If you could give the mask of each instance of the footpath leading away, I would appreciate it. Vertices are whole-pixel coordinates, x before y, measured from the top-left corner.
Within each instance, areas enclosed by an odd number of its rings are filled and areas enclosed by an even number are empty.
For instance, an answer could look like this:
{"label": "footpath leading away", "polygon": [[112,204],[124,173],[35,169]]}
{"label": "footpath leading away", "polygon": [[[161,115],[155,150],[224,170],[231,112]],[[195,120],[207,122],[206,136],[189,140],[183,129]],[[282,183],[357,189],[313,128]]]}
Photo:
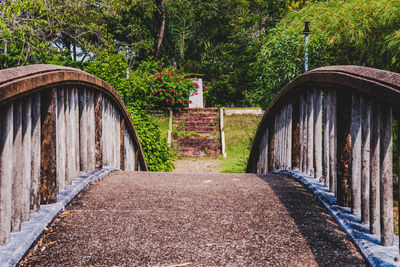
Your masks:
{"label": "footpath leading away", "polygon": [[79,195],[70,205],[67,212],[56,218],[52,225],[25,262],[27,265],[46,266],[229,266],[364,266],[365,262],[353,244],[323,207],[310,192],[299,184],[288,178],[276,175],[258,176],[254,174],[200,174],[188,173],[116,172],[94,183]]}

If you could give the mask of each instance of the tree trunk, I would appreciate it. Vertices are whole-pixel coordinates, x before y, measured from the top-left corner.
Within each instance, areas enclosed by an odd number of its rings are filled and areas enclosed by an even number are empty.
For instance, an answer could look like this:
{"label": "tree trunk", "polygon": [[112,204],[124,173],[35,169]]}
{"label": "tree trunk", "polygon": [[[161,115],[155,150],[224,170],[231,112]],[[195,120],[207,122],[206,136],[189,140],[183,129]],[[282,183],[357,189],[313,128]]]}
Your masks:
{"label": "tree trunk", "polygon": [[155,21],[157,37],[157,42],[155,45],[153,54],[154,54],[155,59],[158,59],[162,42],[163,40],[165,28],[165,24],[166,18],[164,10],[164,0],[155,0],[157,8],[155,12]]}

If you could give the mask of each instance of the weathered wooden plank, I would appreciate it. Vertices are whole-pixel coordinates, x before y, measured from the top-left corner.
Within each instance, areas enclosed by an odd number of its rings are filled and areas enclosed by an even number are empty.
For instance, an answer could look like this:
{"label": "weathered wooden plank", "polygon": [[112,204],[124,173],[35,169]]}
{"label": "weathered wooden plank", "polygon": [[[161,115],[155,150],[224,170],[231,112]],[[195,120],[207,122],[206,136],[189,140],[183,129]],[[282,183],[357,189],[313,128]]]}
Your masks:
{"label": "weathered wooden plank", "polygon": [[381,244],[384,246],[393,246],[393,166],[392,168],[393,160],[393,146],[392,127],[393,123],[392,116],[392,108],[389,106],[384,106],[382,109],[381,140],[381,177],[380,181],[381,189],[380,199],[381,213]]}
{"label": "weathered wooden plank", "polygon": [[307,117],[307,173],[313,176],[314,176],[314,99],[313,90],[312,90],[308,92],[307,97],[308,112]]}
{"label": "weathered wooden plank", "polygon": [[308,171],[308,118],[309,114],[308,97],[308,93],[306,90],[304,93],[304,104],[303,115],[304,113],[303,120],[303,143],[302,141],[303,149],[303,172],[307,173]]}
{"label": "weathered wooden plank", "polygon": [[76,177],[76,170],[75,161],[76,147],[75,143],[77,142],[75,134],[75,121],[74,110],[75,106],[74,101],[74,89],[70,88],[65,90],[64,94],[65,96],[65,108],[64,106],[65,115],[66,133],[67,131],[66,140],[66,184],[71,184],[72,180]]}
{"label": "weathered wooden plank", "polygon": [[330,121],[329,119],[330,117],[328,113],[330,109],[328,108],[330,101],[330,95],[331,95],[328,91],[324,91],[323,100],[323,118],[324,140],[324,145],[323,149],[324,157],[323,156],[324,162],[324,182],[325,186],[329,186],[330,184],[329,177],[330,179],[330,173],[329,158],[330,152],[329,154],[330,135],[329,137]]}
{"label": "weathered wooden plank", "polygon": [[114,148],[114,161],[115,165],[114,166],[119,169],[120,169],[121,165],[120,166],[121,159],[120,154],[121,156],[121,140],[120,135],[121,129],[120,131],[121,123],[121,118],[119,113],[117,109],[115,107],[113,108],[114,112],[114,141],[115,139]]}
{"label": "weathered wooden plank", "polygon": [[346,207],[351,207],[351,114],[352,96],[351,92],[341,90],[337,92],[337,107],[341,107],[337,109],[337,118],[341,118],[337,120],[337,199],[338,205]]}
{"label": "weathered wooden plank", "polygon": [[41,92],[41,176],[40,190],[41,202],[43,204],[48,204],[56,202],[57,187],[56,186],[56,152],[57,148],[56,143],[56,89],[49,89]]}
{"label": "weathered wooden plank", "polygon": [[32,173],[32,100],[31,96],[28,96],[23,99],[22,110],[22,222],[28,221],[30,212],[30,199],[31,189],[32,179],[31,181]]}
{"label": "weathered wooden plank", "polygon": [[328,108],[329,110],[328,114],[329,116],[329,173],[329,189],[337,195],[337,170],[336,166],[337,162],[336,156],[337,142],[337,130],[336,121],[337,117],[336,110],[337,112],[336,105],[336,90],[332,90],[328,93],[330,94],[329,99],[330,99]]}
{"label": "weathered wooden plank", "polygon": [[15,100],[13,104],[14,104],[13,113],[14,111],[13,120],[13,157],[12,168],[13,172],[12,195],[12,212],[11,231],[15,232],[20,230],[22,213],[22,170],[23,165],[22,160],[22,104],[21,100]]}
{"label": "weathered wooden plank", "polygon": [[300,147],[300,131],[301,123],[300,125],[301,113],[301,100],[298,100],[297,97],[293,98],[292,115],[291,113],[292,119],[292,149],[291,147],[292,153],[292,164],[291,164],[293,169],[300,170],[300,152],[301,154]]}
{"label": "weathered wooden plank", "polygon": [[323,160],[322,147],[323,147],[322,140],[322,91],[319,89],[315,89],[314,92],[314,145],[313,143],[314,151],[314,159],[315,173],[315,177],[321,180],[322,180],[323,172],[323,168],[322,164]]}
{"label": "weathered wooden plank", "polygon": [[95,148],[96,146],[95,155],[95,159],[96,163],[95,166],[96,168],[100,168],[102,167],[103,159],[103,148],[102,135],[103,129],[102,131],[103,113],[103,98],[102,93],[98,92],[95,95],[95,108],[94,112],[95,120]]}
{"label": "weathered wooden plank", "polygon": [[371,127],[371,161],[370,184],[370,229],[371,233],[376,235],[380,235],[380,146],[381,112],[381,107],[375,100],[372,104]]}
{"label": "weathered wooden plank", "polygon": [[78,177],[80,173],[80,131],[79,110],[79,92],[78,88],[73,88],[72,93],[73,91],[73,100],[72,115],[74,116],[73,123],[73,129],[75,130],[74,135],[75,143],[74,141],[75,147],[75,162],[74,167],[75,173],[74,178]]}
{"label": "weathered wooden plank", "polygon": [[264,174],[268,173],[268,139],[268,128],[267,128],[264,135],[264,148],[263,152],[264,162],[263,169],[262,173]]}
{"label": "weathered wooden plank", "polygon": [[292,114],[293,106],[291,101],[288,105],[287,114],[287,131],[286,138],[287,142],[286,149],[286,166],[288,170],[292,169],[292,133],[293,121]]}
{"label": "weathered wooden plank", "polygon": [[40,93],[35,93],[37,94],[32,95],[32,148],[32,160],[31,183],[30,206],[31,212],[38,212],[40,205],[40,191],[41,157],[41,100]]}
{"label": "weathered wooden plank", "polygon": [[299,99],[299,144],[299,170],[302,172],[304,172],[304,155],[303,151],[304,133],[304,104],[305,106],[304,99],[304,95],[301,93],[300,92]]}
{"label": "weathered wooden plank", "polygon": [[362,130],[361,126],[362,120],[362,104],[361,97],[358,93],[353,93],[352,96],[351,119],[351,143],[352,165],[351,187],[352,197],[351,205],[353,214],[361,215],[361,180],[362,158],[362,149],[361,145],[362,135]]}
{"label": "weathered wooden plank", "polygon": [[64,88],[57,88],[57,101],[56,110],[57,114],[56,119],[56,128],[57,156],[56,154],[57,162],[57,186],[58,190],[63,190],[65,186],[66,174],[66,132],[65,125],[66,127],[65,116],[65,101],[64,96],[65,98],[65,93]]}
{"label": "weathered wooden plank", "polygon": [[361,184],[361,221],[365,224],[369,224],[370,220],[370,158],[370,154],[371,122],[371,105],[369,99],[363,98],[362,101],[362,112],[363,110],[362,119],[362,140],[361,144],[362,156]]}
{"label": "weathered wooden plank", "polygon": [[103,111],[102,118],[102,133],[103,153],[103,166],[110,166],[110,157],[111,151],[110,151],[112,144],[109,140],[111,128],[110,121],[110,111],[109,102],[107,98],[103,96],[103,108],[102,113]]}
{"label": "weathered wooden plank", "polygon": [[276,139],[276,144],[273,148],[274,150],[273,155],[275,155],[275,157],[273,159],[273,170],[278,169],[279,150],[280,143],[279,136],[279,127],[278,120],[279,116],[278,112],[276,112],[274,118],[274,128],[277,131],[274,139]]}
{"label": "weathered wooden plank", "polygon": [[88,170],[94,170],[96,165],[95,152],[96,147],[95,142],[95,129],[94,102],[94,93],[91,89],[87,89],[87,132],[88,130],[87,137],[87,148],[88,158],[87,162],[88,166]]}
{"label": "weathered wooden plank", "polygon": [[125,152],[124,155],[125,159],[124,170],[127,171],[134,171],[135,169],[135,155],[134,146],[128,130],[129,129],[124,128],[124,148]]}
{"label": "weathered wooden plank", "polygon": [[[270,121],[268,126],[269,132],[268,137],[269,135],[268,148],[268,160],[269,158],[268,164],[268,168],[269,170],[273,170],[274,168],[274,153],[275,147],[274,149],[275,143],[275,123]],[[136,151],[138,150],[136,147]]]}
{"label": "weathered wooden plank", "polygon": [[13,116],[14,112],[12,103],[8,104],[1,105],[2,114],[0,117],[0,245],[6,245],[9,241],[11,227],[12,205],[12,194],[13,172],[13,166],[12,168],[13,160]]}
{"label": "weathered wooden plank", "polygon": [[79,145],[80,151],[79,149],[80,159],[80,170],[85,172],[89,170],[88,167],[88,130],[87,107],[87,90],[84,88],[79,88]]}
{"label": "weathered wooden plank", "polygon": [[120,168],[121,170],[125,170],[125,140],[124,136],[125,128],[125,120],[122,118],[121,117],[120,124],[120,152],[119,156],[120,160]]}

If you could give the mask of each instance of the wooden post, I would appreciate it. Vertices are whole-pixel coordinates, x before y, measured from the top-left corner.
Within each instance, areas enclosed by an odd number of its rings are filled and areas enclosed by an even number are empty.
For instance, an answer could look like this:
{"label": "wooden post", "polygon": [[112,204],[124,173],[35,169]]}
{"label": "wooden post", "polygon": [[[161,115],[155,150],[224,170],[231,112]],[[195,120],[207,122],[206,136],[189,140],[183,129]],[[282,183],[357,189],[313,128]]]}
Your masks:
{"label": "wooden post", "polygon": [[65,141],[66,151],[66,184],[69,185],[75,177],[74,178],[75,173],[74,169],[75,159],[74,153],[75,151],[74,138],[74,134],[75,130],[73,127],[72,107],[73,103],[72,98],[72,88],[65,88],[64,93],[65,103],[64,107],[65,115],[65,121],[66,137]]}
{"label": "wooden post", "polygon": [[287,133],[286,138],[287,142],[286,151],[286,155],[287,159],[286,160],[287,164],[287,169],[292,169],[292,137],[293,119],[292,115],[293,111],[293,108],[292,101],[288,104],[287,117]]}
{"label": "wooden post", "polygon": [[263,165],[264,171],[261,173],[265,174],[268,173],[268,139],[269,141],[268,136],[268,128],[267,128],[264,135],[264,143],[265,145],[263,153],[264,161]]}
{"label": "wooden post", "polygon": [[336,165],[337,165],[336,159],[337,139],[337,131],[336,120],[337,116],[336,111],[337,111],[336,106],[336,91],[333,90],[328,93],[330,94],[329,99],[329,107],[328,105],[329,112],[327,113],[329,116],[328,121],[329,119],[329,189],[337,195],[337,169]]}
{"label": "wooden post", "polygon": [[22,114],[22,176],[22,222],[28,221],[30,212],[30,201],[31,189],[32,179],[31,181],[32,173],[32,100],[31,96],[28,96],[23,99]]}
{"label": "wooden post", "polygon": [[362,115],[362,104],[361,97],[358,93],[353,93],[352,96],[351,119],[351,142],[352,164],[351,189],[352,195],[352,206],[351,204],[353,214],[357,215],[361,215],[361,178],[362,160],[361,137],[362,133],[361,129]]}
{"label": "wooden post", "polygon": [[94,112],[95,120],[95,148],[96,146],[95,153],[95,167],[97,168],[101,168],[103,163],[103,153],[102,130],[103,114],[102,97],[102,93],[98,92],[95,95],[95,108]]}
{"label": "wooden post", "polygon": [[73,118],[72,122],[73,122],[72,128],[74,131],[74,140],[75,149],[74,147],[75,154],[72,155],[72,157],[75,157],[75,163],[73,164],[74,168],[74,173],[75,173],[73,177],[74,178],[78,177],[80,172],[80,132],[79,111],[79,92],[78,88],[73,88],[72,93],[73,100],[72,113]]}
{"label": "wooden post", "polygon": [[369,99],[363,98],[362,102],[362,108],[363,112],[362,117],[362,142],[361,146],[362,152],[362,160],[361,183],[361,221],[365,224],[369,224],[370,220],[370,152],[371,124],[371,104]]}
{"label": "wooden post", "polygon": [[125,122],[124,118],[121,118],[120,123],[120,168],[121,170],[125,170],[125,140],[124,136],[125,128]]}
{"label": "wooden post", "polygon": [[381,118],[381,108],[379,104],[374,100],[371,121],[371,159],[370,190],[370,229],[371,233],[376,235],[380,235],[380,140]]}
{"label": "wooden post", "polygon": [[109,120],[109,113],[108,115],[109,109],[108,100],[104,95],[102,98],[102,145],[103,143],[102,152],[102,166],[109,166],[110,162],[109,161],[109,150],[110,142],[106,140],[108,140],[109,135],[108,133],[110,129]]}
{"label": "wooden post", "polygon": [[304,99],[304,95],[301,93],[300,92],[299,99],[299,140],[298,138],[299,144],[299,171],[304,172],[304,155],[303,151],[304,133],[304,104],[305,106]]}
{"label": "wooden post", "polygon": [[13,232],[20,231],[22,211],[22,147],[22,103],[20,99],[13,102],[14,106],[13,111],[14,111],[13,120],[13,157],[12,168],[13,172],[12,195],[12,212],[11,231]]}
{"label": "wooden post", "polygon": [[87,162],[88,166],[88,170],[92,170],[96,168],[96,160],[95,155],[96,151],[95,136],[95,112],[94,110],[95,106],[94,97],[94,93],[91,89],[87,89],[87,132],[88,130],[87,137],[88,139],[87,142],[88,161]]}
{"label": "wooden post", "polygon": [[324,184],[329,187],[330,183],[330,179],[329,181],[330,176],[329,155],[330,155],[329,151],[330,137],[329,133],[330,125],[330,119],[329,121],[330,116],[328,113],[330,109],[329,110],[330,95],[329,91],[324,91],[323,100],[323,110],[324,108],[323,116],[324,138],[324,151],[323,149],[324,157]]}
{"label": "wooden post", "polygon": [[307,105],[308,105],[307,124],[307,173],[311,175],[312,176],[314,176],[314,145],[313,147],[314,141],[314,97],[313,90],[310,90],[308,94]]}
{"label": "wooden post", "polygon": [[268,137],[269,135],[268,144],[268,158],[269,160],[268,165],[268,169],[270,170],[274,170],[274,154],[275,148],[274,150],[275,142],[275,126],[274,128],[275,123],[270,121],[268,126],[269,132]]}
{"label": "wooden post", "polygon": [[88,171],[88,157],[87,136],[88,132],[87,131],[87,90],[84,88],[79,88],[79,141],[80,147],[79,145],[80,151],[79,149],[80,159],[80,170],[85,172]]}
{"label": "wooden post", "polygon": [[293,100],[293,105],[291,114],[292,118],[292,134],[291,132],[292,138],[292,149],[291,147],[292,153],[292,168],[295,169],[300,170],[300,140],[300,121],[301,113],[300,104],[301,100],[298,101],[295,97]]}
{"label": "wooden post", "polygon": [[385,106],[382,108],[381,141],[381,177],[380,181],[381,191],[380,197],[381,215],[381,244],[384,246],[393,246],[393,170],[392,166],[393,160],[393,149],[392,142],[393,144],[392,133],[393,122],[392,117],[392,108],[389,106]]}
{"label": "wooden post", "polygon": [[0,245],[6,245],[9,241],[11,227],[12,205],[12,186],[13,172],[11,167],[13,160],[13,113],[13,103],[1,105],[2,114],[0,117],[0,188]]}
{"label": "wooden post", "polygon": [[314,92],[314,145],[313,143],[314,149],[314,159],[315,173],[315,177],[319,179],[320,181],[322,180],[323,172],[322,164],[323,160],[322,147],[323,147],[322,140],[322,91],[319,89],[315,89]]}
{"label": "wooden post", "polygon": [[40,190],[41,200],[41,204],[50,204],[56,202],[57,187],[56,186],[56,149],[57,151],[56,141],[56,89],[49,89],[41,92],[41,176]]}
{"label": "wooden post", "polygon": [[278,169],[279,149],[279,133],[278,120],[279,116],[277,111],[274,116],[274,127],[273,127],[276,132],[275,136],[274,137],[275,140],[274,141],[276,145],[273,146],[274,151],[273,156],[274,154],[273,161],[273,170]]}
{"label": "wooden post", "polygon": [[121,121],[121,117],[118,110],[114,107],[113,106],[114,116],[114,127],[115,131],[114,136],[115,143],[114,154],[114,167],[118,168],[119,169],[121,168],[120,163],[120,158],[121,152],[120,148],[121,146],[120,131]]}
{"label": "wooden post", "polygon": [[308,113],[309,115],[308,108],[309,108],[307,98],[308,100],[307,91],[304,91],[304,95],[303,122],[303,139],[302,143],[303,149],[303,163],[302,172],[303,172],[307,173],[308,171],[308,126]]}
{"label": "wooden post", "polygon": [[[172,137],[173,121],[173,112],[171,108],[169,110],[169,121],[168,138],[168,146],[171,146],[172,142]],[[220,125],[221,130],[222,132],[223,124],[222,127],[220,123]],[[220,117],[221,115],[221,110],[220,112]]]}
{"label": "wooden post", "polygon": [[[398,135],[397,142],[397,149],[398,157],[397,161],[398,165],[398,170],[397,174],[398,180],[398,203],[400,203],[400,114],[398,110],[397,109],[396,114],[398,127],[397,132],[397,137]],[[395,257],[395,261],[400,261],[400,241],[399,244],[399,252],[397,256]],[[398,214],[397,214],[399,222],[400,222],[400,209],[400,205],[398,205]],[[400,223],[398,224],[398,230],[400,234]]]}
{"label": "wooden post", "polygon": [[32,162],[31,181],[30,206],[31,211],[35,212],[39,212],[40,202],[40,191],[41,157],[41,98],[40,93],[37,93],[32,96],[32,148]]}
{"label": "wooden post", "polygon": [[56,118],[56,130],[57,138],[56,136],[57,148],[57,156],[56,154],[57,162],[57,171],[56,169],[57,177],[57,186],[58,190],[62,190],[65,186],[66,170],[66,133],[65,124],[66,126],[65,117],[65,110],[64,103],[65,105],[64,97],[65,95],[64,88],[59,88],[56,93],[57,93]]}
{"label": "wooden post", "polygon": [[351,203],[351,134],[351,116],[352,94],[346,91],[337,91],[337,107],[341,107],[337,109],[337,117],[341,119],[337,119],[337,190],[337,197],[338,205],[346,207],[350,207]]}

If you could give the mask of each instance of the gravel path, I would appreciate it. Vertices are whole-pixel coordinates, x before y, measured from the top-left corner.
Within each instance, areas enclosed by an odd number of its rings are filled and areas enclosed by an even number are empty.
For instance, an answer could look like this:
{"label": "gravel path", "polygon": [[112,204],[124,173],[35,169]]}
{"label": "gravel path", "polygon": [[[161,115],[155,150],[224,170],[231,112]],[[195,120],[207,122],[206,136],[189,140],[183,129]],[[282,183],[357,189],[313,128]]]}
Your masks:
{"label": "gravel path", "polygon": [[173,171],[173,172],[177,172],[179,173],[183,172],[198,173],[219,173],[220,171],[220,161],[216,159],[212,158],[183,158],[176,161],[175,162],[175,167]]}
{"label": "gravel path", "polygon": [[68,212],[55,220],[48,232],[40,242],[25,263],[36,266],[291,266],[364,266],[365,262],[353,244],[311,193],[299,184],[288,178],[275,175],[258,176],[253,174],[216,174],[121,172],[116,172],[93,184],[76,198],[68,208]]}

